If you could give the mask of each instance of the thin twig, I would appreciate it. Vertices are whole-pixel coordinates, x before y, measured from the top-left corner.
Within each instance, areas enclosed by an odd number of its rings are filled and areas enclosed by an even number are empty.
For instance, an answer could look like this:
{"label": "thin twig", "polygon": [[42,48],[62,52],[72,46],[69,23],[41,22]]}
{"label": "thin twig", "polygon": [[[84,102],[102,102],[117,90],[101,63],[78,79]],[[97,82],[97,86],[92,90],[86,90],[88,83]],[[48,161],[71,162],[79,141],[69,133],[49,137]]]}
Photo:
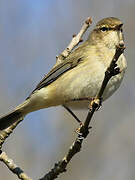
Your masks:
{"label": "thin twig", "polygon": [[23,170],[14,163],[12,159],[11,160],[4,151],[3,153],[0,149],[0,159],[3,163],[4,161],[4,163],[13,173],[17,175],[19,179],[24,180],[33,180],[25,174]]}
{"label": "thin twig", "polygon": [[73,35],[73,37],[71,41],[67,47],[60,55],[56,57],[56,61],[57,59],[55,66],[62,62],[64,59],[68,57],[68,56],[72,51],[79,43],[83,41],[82,38],[83,35],[87,30],[92,23],[92,19],[93,18],[89,17],[85,20],[85,22],[82,27],[80,31],[77,35]]}
{"label": "thin twig", "polygon": [[105,76],[103,82],[99,91],[96,97],[90,103],[90,108],[86,119],[84,123],[78,130],[78,136],[75,141],[70,148],[68,152],[62,160],[55,164],[53,169],[42,178],[39,180],[53,180],[57,178],[59,174],[60,174],[66,171],[66,168],[69,162],[76,153],[80,152],[83,140],[86,138],[89,133],[89,129],[92,127],[89,127],[89,125],[95,111],[100,107],[103,94],[106,87],[108,83],[112,76],[114,76],[118,74],[119,72],[119,68],[118,68],[116,63],[119,57],[124,51],[125,47],[122,47],[118,46],[117,48],[116,46],[116,51],[114,56],[110,64],[110,65],[107,69],[105,73]]}

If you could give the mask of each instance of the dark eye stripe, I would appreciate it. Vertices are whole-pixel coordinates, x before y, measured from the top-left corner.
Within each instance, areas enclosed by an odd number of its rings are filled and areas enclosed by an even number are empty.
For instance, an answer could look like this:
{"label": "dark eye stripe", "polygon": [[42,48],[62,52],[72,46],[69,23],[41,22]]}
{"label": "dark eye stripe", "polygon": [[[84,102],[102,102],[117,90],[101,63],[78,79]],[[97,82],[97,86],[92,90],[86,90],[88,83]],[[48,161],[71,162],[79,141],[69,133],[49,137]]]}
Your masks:
{"label": "dark eye stripe", "polygon": [[98,29],[102,31],[106,32],[104,31],[115,30],[120,30],[122,33],[123,29],[120,27],[111,28],[109,27],[102,27],[100,28]]}
{"label": "dark eye stripe", "polygon": [[103,31],[108,31],[110,29],[106,27],[101,27],[100,30]]}

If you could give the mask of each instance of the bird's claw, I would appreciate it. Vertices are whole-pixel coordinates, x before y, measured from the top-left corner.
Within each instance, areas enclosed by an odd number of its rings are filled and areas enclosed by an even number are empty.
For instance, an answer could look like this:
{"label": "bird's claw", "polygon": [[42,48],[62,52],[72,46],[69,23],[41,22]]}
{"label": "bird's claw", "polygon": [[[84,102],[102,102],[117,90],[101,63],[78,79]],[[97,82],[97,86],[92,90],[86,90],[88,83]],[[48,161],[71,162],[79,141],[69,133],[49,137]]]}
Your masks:
{"label": "bird's claw", "polygon": [[88,107],[90,111],[91,111],[93,107],[97,110],[95,111],[98,111],[102,105],[102,98],[93,98],[91,102]]}

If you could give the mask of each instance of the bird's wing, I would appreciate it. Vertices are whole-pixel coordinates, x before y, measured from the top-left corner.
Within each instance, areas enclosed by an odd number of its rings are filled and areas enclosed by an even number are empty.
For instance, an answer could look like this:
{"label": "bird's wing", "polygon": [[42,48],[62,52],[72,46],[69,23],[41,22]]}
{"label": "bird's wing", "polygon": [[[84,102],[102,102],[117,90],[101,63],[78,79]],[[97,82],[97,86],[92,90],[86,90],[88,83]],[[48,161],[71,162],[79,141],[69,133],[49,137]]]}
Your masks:
{"label": "bird's wing", "polygon": [[[53,82],[64,73],[67,71],[68,71],[76,66],[82,61],[83,61],[83,57],[82,54],[84,53],[80,53],[80,47],[79,47],[73,51],[69,56],[69,57],[55,67],[46,75],[44,77],[39,83],[29,96],[28,99],[36,90],[40,90],[40,89],[45,87]],[[83,44],[81,46],[83,49]]]}
{"label": "bird's wing", "polygon": [[78,65],[81,60],[81,58],[77,58],[79,59],[72,59],[66,60],[52,69],[48,74],[44,76],[44,77],[39,83],[29,96],[28,99],[32,93],[33,94],[36,90],[40,90],[41,88],[45,87],[50,84],[54,81],[60,76],[67,71],[68,71]]}
{"label": "bird's wing", "polygon": [[45,76],[39,83],[36,87],[34,91],[37,90],[38,90],[48,85],[54,81],[65,72],[71,69],[77,65],[77,63],[73,63],[72,61],[67,61],[69,62],[65,62],[60,64],[54,68],[46,75]]}

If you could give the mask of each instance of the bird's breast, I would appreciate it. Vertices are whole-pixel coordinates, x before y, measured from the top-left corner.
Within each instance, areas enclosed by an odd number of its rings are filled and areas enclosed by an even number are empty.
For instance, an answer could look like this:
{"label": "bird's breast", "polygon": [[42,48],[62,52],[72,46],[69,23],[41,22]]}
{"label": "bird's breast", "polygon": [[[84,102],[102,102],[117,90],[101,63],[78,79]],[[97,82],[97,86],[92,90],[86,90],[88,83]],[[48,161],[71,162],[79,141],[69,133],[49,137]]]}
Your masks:
{"label": "bird's breast", "polygon": [[[90,99],[91,99],[96,96],[100,89],[104,78],[107,67],[103,66],[103,64],[97,61],[98,62],[93,63],[90,70],[89,70],[86,68],[85,72],[82,73],[82,75],[80,75],[80,82],[78,78],[78,83],[74,80],[72,84],[71,82],[71,86],[70,90],[72,93],[71,98],[73,94],[75,100],[71,101],[68,102],[69,106],[73,107],[74,108],[87,108],[90,101]],[[105,100],[111,96],[119,87],[121,83],[124,76],[125,70],[127,66],[125,57],[122,55],[120,59],[118,61],[118,66],[120,67],[121,73],[111,78],[103,94],[103,100]],[[77,87],[76,84],[78,84]],[[87,98],[88,100],[85,99]],[[78,102],[77,100],[78,98]]]}

